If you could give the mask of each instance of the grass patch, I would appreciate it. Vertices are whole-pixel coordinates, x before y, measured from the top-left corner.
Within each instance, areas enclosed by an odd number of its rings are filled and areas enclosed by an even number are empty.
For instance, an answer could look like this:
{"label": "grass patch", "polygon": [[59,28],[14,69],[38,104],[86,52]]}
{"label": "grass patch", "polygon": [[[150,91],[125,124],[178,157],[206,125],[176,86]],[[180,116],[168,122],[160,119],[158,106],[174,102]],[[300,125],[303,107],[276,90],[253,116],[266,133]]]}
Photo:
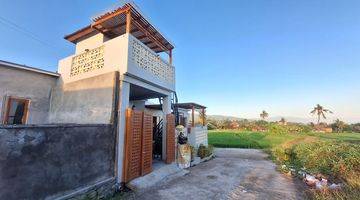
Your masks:
{"label": "grass patch", "polygon": [[270,154],[272,159],[279,165],[285,164],[296,169],[305,168],[307,172],[315,174],[320,173],[326,176],[329,180],[344,183],[343,189],[339,191],[314,191],[310,192],[313,199],[352,199],[360,197],[360,133],[289,133],[279,130],[271,132],[255,132],[227,130],[211,130],[208,135],[209,143],[216,147],[247,148],[252,148],[263,149]]}
{"label": "grass patch", "polygon": [[208,143],[216,147],[229,148],[245,148],[266,149],[271,148],[275,146],[279,145],[289,140],[299,139],[303,137],[302,135],[284,134],[272,134],[261,132],[244,132],[229,130],[211,130],[208,134]]}

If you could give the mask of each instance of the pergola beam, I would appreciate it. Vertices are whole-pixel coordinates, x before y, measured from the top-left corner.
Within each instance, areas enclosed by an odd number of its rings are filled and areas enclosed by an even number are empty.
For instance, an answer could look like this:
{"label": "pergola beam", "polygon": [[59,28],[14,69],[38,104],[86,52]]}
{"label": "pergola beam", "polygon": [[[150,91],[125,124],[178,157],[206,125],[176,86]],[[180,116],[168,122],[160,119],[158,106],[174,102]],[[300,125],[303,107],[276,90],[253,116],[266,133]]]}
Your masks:
{"label": "pergola beam", "polygon": [[195,108],[196,107],[192,106],[192,127],[195,127]]}
{"label": "pergola beam", "polygon": [[126,33],[130,33],[131,31],[131,22],[132,24],[131,17],[131,13],[130,8],[127,12],[126,10]]}
{"label": "pergola beam", "polygon": [[202,115],[202,122],[203,124],[201,125],[205,126],[206,125],[206,121],[205,110],[204,108],[201,109]]}
{"label": "pergola beam", "polygon": [[130,7],[127,7],[120,9],[106,16],[101,17],[99,20],[95,20],[95,22],[90,26],[94,27],[101,24],[102,23],[110,19],[119,15],[127,12],[130,11]]}
{"label": "pergola beam", "polygon": [[150,31],[144,28],[143,27],[138,21],[133,21],[137,28],[139,28],[148,38],[149,36],[149,39],[153,40],[155,44],[156,43],[159,46],[166,52],[168,53],[169,49],[163,45],[160,41],[151,34]]}
{"label": "pergola beam", "polygon": [[173,62],[172,53],[172,49],[170,49],[169,52],[169,63],[171,66]]}
{"label": "pergola beam", "polygon": [[[103,15],[94,19],[94,21],[90,27],[98,31],[111,37],[118,35],[118,31],[114,31],[119,28],[122,33],[125,25],[125,33],[129,34],[131,33],[142,32],[137,34],[139,40],[146,38],[153,42],[146,42],[146,45],[154,43],[156,46],[152,48],[157,52],[164,52],[170,55],[173,47],[144,17],[134,8],[130,5],[125,5],[125,6],[114,11]],[[107,22],[116,23],[109,27],[109,23],[105,23]],[[172,61],[172,54],[169,58],[169,62]],[[120,22],[115,20],[116,16],[116,20],[120,20]],[[123,21],[125,16],[125,23]]]}

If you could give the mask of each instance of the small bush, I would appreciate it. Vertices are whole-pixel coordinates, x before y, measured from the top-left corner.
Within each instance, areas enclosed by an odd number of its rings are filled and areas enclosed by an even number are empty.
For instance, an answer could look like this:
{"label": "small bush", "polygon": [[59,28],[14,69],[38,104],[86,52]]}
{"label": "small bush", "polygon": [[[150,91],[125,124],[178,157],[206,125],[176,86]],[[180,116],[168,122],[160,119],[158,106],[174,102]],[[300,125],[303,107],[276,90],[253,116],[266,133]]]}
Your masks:
{"label": "small bush", "polygon": [[268,127],[270,133],[272,133],[282,135],[289,133],[299,134],[302,133],[308,133],[312,131],[312,128],[308,126],[300,124],[291,123],[291,124],[284,125],[273,123],[271,123]]}
{"label": "small bush", "polygon": [[333,178],[340,180],[346,180],[356,174],[360,173],[360,153],[358,145],[344,143],[334,142],[314,142],[316,143],[302,144],[296,145],[293,149],[291,153],[291,162],[297,165],[305,167],[309,172],[314,173],[320,173],[331,176]]}
{"label": "small bush", "polygon": [[210,122],[207,124],[208,131],[209,130],[213,130],[217,129],[217,126]]}
{"label": "small bush", "polygon": [[206,145],[201,144],[198,149],[198,155],[200,158],[204,158],[209,156],[212,155],[213,151],[213,147],[212,145],[208,145],[208,147],[204,146]]}
{"label": "small bush", "polygon": [[191,146],[190,145],[191,153],[191,160],[193,161],[196,155],[197,155],[197,151],[195,147]]}

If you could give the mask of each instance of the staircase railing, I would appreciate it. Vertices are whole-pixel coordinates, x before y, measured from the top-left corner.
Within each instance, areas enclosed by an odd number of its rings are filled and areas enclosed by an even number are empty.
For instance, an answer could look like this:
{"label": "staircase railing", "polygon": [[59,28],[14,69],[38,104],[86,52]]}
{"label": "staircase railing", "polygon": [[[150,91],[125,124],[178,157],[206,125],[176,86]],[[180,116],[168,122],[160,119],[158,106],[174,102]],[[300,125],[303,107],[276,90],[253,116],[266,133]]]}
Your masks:
{"label": "staircase railing", "polygon": [[154,157],[162,159],[162,144],[163,126],[163,120],[161,119],[153,129],[154,129],[153,132],[154,147]]}
{"label": "staircase railing", "polygon": [[179,118],[178,103],[178,98],[176,92],[173,92],[172,101],[170,102],[172,102],[171,106],[173,111],[173,113],[175,116],[175,125],[179,125]]}

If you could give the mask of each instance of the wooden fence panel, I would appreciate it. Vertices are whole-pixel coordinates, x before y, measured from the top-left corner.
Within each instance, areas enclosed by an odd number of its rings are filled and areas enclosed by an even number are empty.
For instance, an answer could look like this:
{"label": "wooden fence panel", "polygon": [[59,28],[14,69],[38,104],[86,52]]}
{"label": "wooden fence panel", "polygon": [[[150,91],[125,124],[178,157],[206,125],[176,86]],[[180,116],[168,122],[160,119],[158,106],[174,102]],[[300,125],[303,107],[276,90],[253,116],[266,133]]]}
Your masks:
{"label": "wooden fence panel", "polygon": [[143,116],[143,123],[142,142],[142,175],[144,175],[150,173],[152,170],[152,161],[153,153],[152,149],[153,143],[153,125],[152,118],[153,118],[151,114],[144,113]]}
{"label": "wooden fence panel", "polygon": [[135,111],[130,109],[128,109],[126,113],[126,119],[125,154],[124,178],[124,182],[127,182],[142,175],[141,172],[142,140],[142,136],[143,118],[143,112],[139,111]]}

